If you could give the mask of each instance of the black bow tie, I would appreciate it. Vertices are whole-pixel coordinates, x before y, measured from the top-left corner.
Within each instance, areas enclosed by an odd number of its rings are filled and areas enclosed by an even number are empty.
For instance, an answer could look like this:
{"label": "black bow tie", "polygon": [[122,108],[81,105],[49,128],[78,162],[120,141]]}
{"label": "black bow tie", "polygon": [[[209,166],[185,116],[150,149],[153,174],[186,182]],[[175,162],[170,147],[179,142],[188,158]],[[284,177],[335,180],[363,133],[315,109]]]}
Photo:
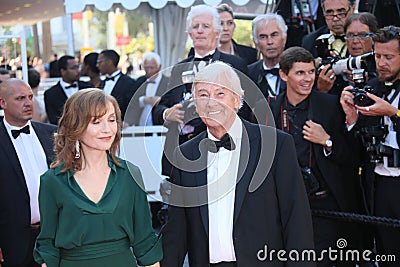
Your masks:
{"label": "black bow tie", "polygon": [[30,133],[30,130],[29,125],[26,125],[26,126],[18,130],[11,130],[11,133],[14,139],[16,139],[21,133],[28,134]]}
{"label": "black bow tie", "polygon": [[75,83],[71,84],[69,86],[65,86],[65,89],[74,88],[76,88],[78,85]]}
{"label": "black bow tie", "polygon": [[156,83],[155,80],[147,80],[146,83]]}
{"label": "black bow tie", "polygon": [[115,78],[121,74],[122,73],[119,73],[115,75],[110,77],[106,77],[105,80],[106,81],[110,81],[108,80],[114,81]]}
{"label": "black bow tie", "polygon": [[335,40],[340,40],[344,42],[345,42],[345,35],[334,35]]}
{"label": "black bow tie", "polygon": [[210,61],[213,57],[213,55],[208,55],[202,58],[194,58],[194,61],[206,61],[206,62]]}
{"label": "black bow tie", "polygon": [[234,150],[236,147],[234,142],[228,133],[226,133],[221,139],[220,141],[216,141],[209,139],[208,140],[208,150],[213,153],[217,153],[221,147],[222,147],[228,150]]}
{"label": "black bow tie", "polygon": [[273,68],[271,69],[264,69],[264,76],[268,74],[273,74],[271,75],[278,76],[279,74],[279,68]]}
{"label": "black bow tie", "polygon": [[394,83],[390,84],[385,84],[385,82],[381,88],[382,94],[385,96],[389,95],[393,88],[394,89],[398,89],[400,85],[400,80],[396,80]]}

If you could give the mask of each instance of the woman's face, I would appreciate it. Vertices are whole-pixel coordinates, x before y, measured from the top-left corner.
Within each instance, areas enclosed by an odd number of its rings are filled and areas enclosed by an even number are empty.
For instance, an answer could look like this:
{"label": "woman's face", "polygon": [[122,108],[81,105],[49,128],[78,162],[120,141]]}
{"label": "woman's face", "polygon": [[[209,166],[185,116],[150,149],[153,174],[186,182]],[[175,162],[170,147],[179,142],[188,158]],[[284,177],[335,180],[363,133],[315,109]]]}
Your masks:
{"label": "woman's face", "polygon": [[110,101],[107,105],[107,110],[106,114],[99,118],[92,118],[82,136],[80,139],[81,145],[83,151],[97,150],[101,151],[105,151],[109,150],[115,138],[118,128],[117,120],[113,104]]}

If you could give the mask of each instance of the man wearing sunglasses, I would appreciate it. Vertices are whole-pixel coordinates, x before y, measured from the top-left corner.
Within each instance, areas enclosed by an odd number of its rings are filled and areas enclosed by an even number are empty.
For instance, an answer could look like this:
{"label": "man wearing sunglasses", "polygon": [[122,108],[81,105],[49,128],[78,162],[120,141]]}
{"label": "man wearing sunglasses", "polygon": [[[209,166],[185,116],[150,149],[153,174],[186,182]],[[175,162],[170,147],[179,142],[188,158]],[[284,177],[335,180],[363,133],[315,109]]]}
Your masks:
{"label": "man wearing sunglasses", "polygon": [[[368,98],[372,99],[375,103],[368,106],[359,106],[354,104],[353,95],[348,91],[353,87],[346,87],[342,93],[340,101],[346,114],[346,123],[349,129],[353,131],[360,129],[371,129],[371,126],[385,126],[388,130],[387,134],[381,139],[383,140],[379,145],[379,152],[382,159],[380,163],[367,163],[364,169],[365,173],[364,177],[370,186],[366,188],[366,192],[370,198],[367,201],[373,215],[397,219],[400,219],[400,178],[400,169],[399,161],[394,155],[400,154],[400,103],[399,99],[400,85],[400,27],[389,26],[377,31],[373,37],[375,49],[375,55],[376,67],[379,78],[368,82],[376,91],[378,96],[373,94],[367,93]],[[381,227],[376,227],[376,239],[377,253],[380,255],[395,255],[397,261],[393,262],[379,263],[379,266],[397,266],[400,259],[400,253],[398,247],[400,240],[400,232],[397,228]],[[371,153],[366,154],[367,157],[371,156]]]}

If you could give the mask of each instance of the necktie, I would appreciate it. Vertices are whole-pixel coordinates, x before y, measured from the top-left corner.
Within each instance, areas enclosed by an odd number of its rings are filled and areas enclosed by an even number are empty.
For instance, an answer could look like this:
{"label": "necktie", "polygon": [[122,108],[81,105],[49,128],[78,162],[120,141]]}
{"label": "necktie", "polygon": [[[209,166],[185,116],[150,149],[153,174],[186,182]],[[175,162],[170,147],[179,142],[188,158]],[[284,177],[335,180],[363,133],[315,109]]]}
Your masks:
{"label": "necktie", "polygon": [[16,139],[21,133],[28,134],[30,133],[30,130],[29,125],[26,125],[26,126],[18,130],[11,130],[11,133],[14,139]]}
{"label": "necktie", "polygon": [[264,69],[264,76],[268,74],[273,74],[271,75],[278,76],[279,74],[279,69],[277,68],[274,68],[270,69]]}
{"label": "necktie", "polygon": [[115,78],[121,74],[122,73],[119,73],[113,76],[109,77],[107,77],[105,78],[105,82],[110,81],[108,80],[114,81]]}
{"label": "necktie", "polygon": [[75,83],[74,83],[70,84],[70,85],[65,87],[65,89],[74,88],[76,88],[78,85]]}
{"label": "necktie", "polygon": [[236,148],[235,144],[232,139],[228,133],[226,133],[221,139],[220,141],[214,141],[210,139],[208,139],[208,150],[213,153],[217,153],[221,147],[222,147],[230,151],[235,149]]}

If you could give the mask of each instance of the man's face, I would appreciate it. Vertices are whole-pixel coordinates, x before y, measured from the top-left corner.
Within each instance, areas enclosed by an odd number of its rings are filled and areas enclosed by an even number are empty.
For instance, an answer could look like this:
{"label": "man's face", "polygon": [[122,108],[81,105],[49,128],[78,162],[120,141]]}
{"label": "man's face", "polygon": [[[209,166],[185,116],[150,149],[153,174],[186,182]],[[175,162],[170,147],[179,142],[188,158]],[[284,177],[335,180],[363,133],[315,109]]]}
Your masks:
{"label": "man's face", "polygon": [[30,87],[22,82],[17,83],[12,83],[6,91],[3,97],[0,98],[0,102],[1,106],[4,110],[5,117],[8,123],[14,126],[22,127],[26,124],[28,120],[32,119],[33,111],[34,108],[33,103],[33,93]]}
{"label": "man's face", "polygon": [[[155,59],[151,59],[149,60],[144,60],[143,68],[144,68],[146,74],[144,75],[148,78],[152,77],[153,76],[159,72],[161,68],[161,66],[158,66],[156,61]],[[155,76],[154,78],[156,78]]]}
{"label": "man's face", "polygon": [[222,31],[220,39],[220,42],[221,44],[230,42],[232,40],[234,31],[235,29],[235,25],[234,20],[230,13],[225,11],[226,12],[223,12],[219,13],[221,21]]}
{"label": "man's face", "polygon": [[354,11],[354,7],[350,8],[348,2],[348,0],[326,0],[323,6],[324,16],[325,16],[325,20],[329,29],[335,33],[338,34],[344,34],[344,24],[346,20]]}
{"label": "man's face", "polygon": [[234,93],[228,88],[216,84],[210,83],[200,82],[195,84],[195,94],[196,110],[202,120],[209,129],[225,132],[230,128],[234,120],[238,109],[240,105],[240,96]]}
{"label": "man's face", "polygon": [[73,59],[69,59],[67,62],[67,68],[65,69],[61,69],[61,73],[63,80],[64,81],[68,83],[73,83],[79,80],[80,75],[79,64],[77,60]]}
{"label": "man's face", "polygon": [[400,55],[399,42],[396,38],[386,43],[375,42],[375,58],[377,71],[379,76],[379,80],[382,82],[388,81],[389,82],[394,82],[395,80],[400,78]]}
{"label": "man's face", "polygon": [[256,32],[258,40],[257,48],[259,49],[262,54],[264,59],[268,59],[272,60],[277,59],[281,56],[282,52],[283,52],[286,41],[286,37],[283,37],[282,33],[275,21],[272,21],[267,24],[260,23],[257,27]]}
{"label": "man's face", "polygon": [[346,45],[351,56],[358,56],[372,51],[373,42],[372,41],[372,36],[369,36],[370,32],[369,27],[365,24],[362,23],[358,20],[354,20],[347,28],[346,37],[347,37],[346,41]]}
{"label": "man's face", "polygon": [[281,78],[286,82],[287,86],[287,95],[291,95],[297,99],[305,98],[311,93],[312,89],[315,79],[315,67],[313,62],[295,62],[287,75],[281,69],[280,74]]}
{"label": "man's face", "polygon": [[199,15],[194,17],[192,21],[191,27],[189,33],[189,35],[193,42],[194,49],[196,50],[209,51],[213,50],[217,48],[217,41],[219,36],[219,32],[214,31],[213,23],[213,19],[211,15]]}
{"label": "man's face", "polygon": [[99,54],[97,61],[96,67],[97,66],[101,74],[106,75],[104,74],[109,74],[109,75],[113,73],[111,70],[112,61],[104,56],[103,54]]}

